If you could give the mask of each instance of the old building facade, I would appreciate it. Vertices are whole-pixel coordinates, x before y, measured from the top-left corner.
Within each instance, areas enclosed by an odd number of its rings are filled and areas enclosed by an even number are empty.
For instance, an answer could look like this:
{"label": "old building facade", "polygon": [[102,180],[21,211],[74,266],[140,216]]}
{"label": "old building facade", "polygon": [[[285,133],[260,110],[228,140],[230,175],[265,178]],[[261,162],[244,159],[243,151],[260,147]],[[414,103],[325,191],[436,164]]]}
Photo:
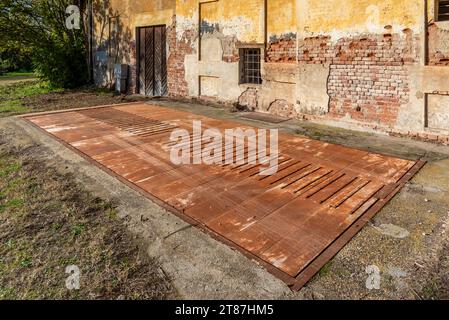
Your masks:
{"label": "old building facade", "polygon": [[128,92],[133,93],[213,100],[232,104],[236,103],[254,110],[348,127],[372,129],[448,142],[449,130],[449,1],[440,0],[246,0],[111,0],[95,3],[94,63],[96,80],[99,85],[106,85],[112,82],[114,65],[120,63],[129,65]]}

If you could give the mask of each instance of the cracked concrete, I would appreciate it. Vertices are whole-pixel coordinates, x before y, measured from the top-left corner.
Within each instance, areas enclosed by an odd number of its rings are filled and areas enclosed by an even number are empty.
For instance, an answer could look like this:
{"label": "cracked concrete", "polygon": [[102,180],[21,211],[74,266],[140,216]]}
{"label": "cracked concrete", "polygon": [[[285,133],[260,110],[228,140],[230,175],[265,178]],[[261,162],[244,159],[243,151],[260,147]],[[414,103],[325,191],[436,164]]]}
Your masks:
{"label": "cracked concrete", "polygon": [[382,224],[378,226],[374,226],[375,229],[381,233],[388,236],[399,239],[403,239],[409,236],[410,234],[408,230],[392,224]]}

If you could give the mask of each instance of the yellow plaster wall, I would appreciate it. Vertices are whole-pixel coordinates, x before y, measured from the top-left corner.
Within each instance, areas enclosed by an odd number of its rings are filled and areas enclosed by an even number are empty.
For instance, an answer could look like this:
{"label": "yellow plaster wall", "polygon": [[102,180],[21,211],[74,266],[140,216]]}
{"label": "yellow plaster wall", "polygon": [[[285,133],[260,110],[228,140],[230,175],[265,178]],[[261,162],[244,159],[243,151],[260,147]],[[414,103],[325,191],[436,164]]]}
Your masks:
{"label": "yellow plaster wall", "polygon": [[176,0],[176,15],[187,19],[190,18],[194,18],[198,11],[200,1],[201,2],[206,2],[208,1],[188,0]]}
{"label": "yellow plaster wall", "polygon": [[172,25],[172,19],[175,13],[176,4],[176,0],[130,0],[126,1],[120,0],[110,0],[111,14],[115,16],[118,15],[125,28],[128,28],[134,34],[136,27],[156,25],[164,24],[168,25]]}
{"label": "yellow plaster wall", "polygon": [[297,0],[267,0],[267,32],[269,37],[273,35],[283,35],[292,33],[296,33],[297,29]]}
{"label": "yellow plaster wall", "polygon": [[398,32],[405,28],[409,28],[415,31],[419,31],[423,20],[424,10],[424,0],[315,0],[297,0],[300,10],[298,14],[300,18],[298,25],[299,32],[321,33],[346,32],[350,33],[355,32],[361,33],[366,32],[382,32],[385,26],[390,25]]}
{"label": "yellow plaster wall", "polygon": [[[423,20],[425,0],[279,0],[267,0],[267,35],[280,35],[294,32],[326,34],[332,33],[375,32],[381,32],[386,25],[392,25],[396,32],[407,27],[417,32],[421,25]],[[171,24],[174,13],[182,19],[187,19],[197,23],[200,3],[208,3],[203,6],[203,16],[207,17],[208,22],[220,24],[236,30],[244,42],[263,42],[265,19],[264,0],[131,0],[110,0],[111,7],[121,15],[123,23],[133,29],[137,26],[142,26],[162,24]],[[434,0],[428,0],[429,20],[433,17]]]}
{"label": "yellow plaster wall", "polygon": [[252,42],[263,43],[264,39],[264,0],[247,0],[243,1],[239,0],[198,1],[193,0],[177,0],[176,11],[177,17],[184,19],[195,19],[198,15],[201,6],[201,18],[211,24],[218,24],[225,35],[229,35],[236,34],[240,42]]}
{"label": "yellow plaster wall", "polygon": [[[408,27],[417,33],[422,27],[425,0],[293,0],[267,0],[267,32],[269,36],[287,34],[292,32],[325,34],[334,33],[362,33],[366,32],[379,33],[383,31],[385,26],[391,25],[397,33]],[[220,0],[216,1],[202,0],[176,0],[176,12],[179,17],[194,18],[198,11],[199,3],[204,2],[209,4],[204,6],[204,15],[208,17],[209,22],[222,23],[237,23],[237,17],[246,22],[251,22],[252,27],[244,26],[245,30],[243,41],[261,41],[263,37],[264,13],[264,0]],[[429,16],[433,13],[433,0],[428,0]],[[208,8],[215,7],[213,11],[207,12]]]}

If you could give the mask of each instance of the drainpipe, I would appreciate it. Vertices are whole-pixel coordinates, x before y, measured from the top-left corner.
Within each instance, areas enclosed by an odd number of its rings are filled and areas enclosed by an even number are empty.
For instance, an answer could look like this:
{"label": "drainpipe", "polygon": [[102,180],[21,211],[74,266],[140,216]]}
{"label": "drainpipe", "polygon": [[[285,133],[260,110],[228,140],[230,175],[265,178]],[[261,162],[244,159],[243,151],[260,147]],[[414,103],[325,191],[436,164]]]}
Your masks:
{"label": "drainpipe", "polygon": [[429,26],[428,11],[429,7],[428,4],[428,0],[424,0],[423,3],[424,8],[423,9],[423,31],[422,46],[422,50],[421,54],[422,60],[421,62],[422,66],[426,66],[428,63],[429,44],[428,41],[428,24]]}
{"label": "drainpipe", "polygon": [[92,83],[94,82],[94,65],[93,60],[94,62],[93,51],[93,42],[94,32],[93,27],[94,29],[93,12],[93,5],[92,0],[88,0],[87,11],[88,9],[88,53],[89,57],[88,58],[89,78],[89,82]]}
{"label": "drainpipe", "polygon": [[[428,31],[429,21],[428,16],[429,4],[428,0],[424,0],[423,3],[424,8],[423,9],[423,29],[422,50],[421,54],[422,60],[420,65],[424,67],[428,65],[429,51],[429,44],[428,37],[429,39]],[[423,112],[422,115],[423,131],[428,127],[428,93],[424,92]]]}
{"label": "drainpipe", "polygon": [[265,56],[268,48],[268,29],[267,31],[268,25],[268,0],[264,0],[264,54]]}

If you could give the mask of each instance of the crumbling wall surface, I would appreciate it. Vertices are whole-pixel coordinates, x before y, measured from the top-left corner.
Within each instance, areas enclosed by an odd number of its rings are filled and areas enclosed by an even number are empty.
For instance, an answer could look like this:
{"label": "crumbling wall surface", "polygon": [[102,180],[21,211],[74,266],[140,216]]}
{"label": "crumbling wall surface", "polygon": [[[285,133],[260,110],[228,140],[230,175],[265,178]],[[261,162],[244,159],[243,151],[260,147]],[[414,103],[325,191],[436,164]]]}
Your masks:
{"label": "crumbling wall surface", "polygon": [[414,136],[418,133],[433,131],[445,131],[446,136],[449,132],[449,123],[445,114],[449,113],[448,97],[449,91],[449,68],[441,66],[428,66],[414,65],[408,67],[410,79],[410,100],[408,104],[400,110],[397,123],[395,129],[403,133]]}
{"label": "crumbling wall surface", "polygon": [[268,111],[272,114],[282,117],[287,118],[295,118],[299,115],[298,114],[296,110],[295,105],[283,99],[279,99],[272,102],[269,107]]}
{"label": "crumbling wall surface", "polygon": [[267,15],[266,19],[267,27],[267,42],[266,61],[269,62],[296,63],[297,47],[297,0],[267,0]]}
{"label": "crumbling wall surface", "polygon": [[278,108],[279,101],[284,101],[289,105],[282,109],[290,109],[290,114],[297,114],[296,105],[296,86],[298,75],[297,65],[289,63],[265,63],[263,73],[264,83],[260,90],[260,97],[258,110],[260,111],[273,113],[279,115]]}
{"label": "crumbling wall surface", "polygon": [[[178,89],[177,94],[190,97],[212,98],[224,102],[235,103],[248,87],[240,84],[239,65],[240,61],[239,48],[250,46],[261,46],[264,41],[264,0],[253,0],[241,1],[235,0],[215,1],[176,0],[176,36],[178,43],[184,41],[184,45],[177,47],[179,66],[176,70],[177,75],[171,78],[176,79],[181,78],[183,73],[185,80],[179,79],[178,83],[183,83],[183,90]],[[169,78],[173,71],[169,70]]]}
{"label": "crumbling wall surface", "polygon": [[[174,97],[186,97],[190,96],[189,85],[186,79],[185,62],[187,55],[195,55],[196,51],[194,45],[197,38],[197,35],[193,27],[184,28],[183,32],[179,32],[179,29],[177,16],[174,16],[171,25],[167,30],[168,59],[167,66],[168,95]],[[186,26],[185,21],[184,22],[184,26]]]}
{"label": "crumbling wall surface", "polygon": [[330,65],[329,61],[324,63],[316,64],[301,63],[298,67],[298,75],[296,85],[296,96],[295,98],[298,104],[298,111],[303,114],[310,115],[316,115],[323,116],[329,113],[329,104],[328,83],[330,72]]}
{"label": "crumbling wall surface", "polygon": [[[322,115],[327,113],[327,117],[381,125],[391,127],[395,127],[400,107],[408,105],[410,89],[407,66],[419,63],[421,46],[420,21],[423,16],[419,1],[390,0],[386,1],[348,1],[343,3],[334,0],[324,1],[299,1],[304,4],[307,11],[304,15],[304,19],[299,19],[299,30],[306,30],[298,41],[299,79],[308,79],[304,73],[311,72],[311,68],[315,68],[319,73],[319,79],[311,83],[310,92],[318,90],[320,93],[308,98],[307,85],[298,85],[298,99],[301,113]],[[323,95],[322,85],[325,85],[328,99],[319,98]],[[323,66],[321,67],[304,67],[308,65]]]}
{"label": "crumbling wall surface", "polygon": [[394,126],[400,106],[408,103],[409,86],[406,65],[416,63],[419,58],[419,39],[407,31],[406,34],[393,34],[387,33],[379,35],[366,35],[341,38],[334,42],[328,36],[305,38],[299,54],[299,63],[310,64],[329,64],[330,69],[327,88],[330,99],[329,106],[330,115],[338,117],[349,117],[355,120],[377,123]]}
{"label": "crumbling wall surface", "polygon": [[248,0],[243,2],[234,0],[223,1],[216,1],[200,2],[199,6],[200,24],[200,43],[201,51],[200,59],[205,61],[218,59],[211,59],[210,55],[215,53],[208,51],[208,41],[215,40],[220,43],[221,49],[218,61],[229,62],[238,62],[239,58],[238,44],[252,44],[263,43],[264,39],[264,29],[262,24],[263,18],[263,8],[264,4],[263,0]]}
{"label": "crumbling wall surface", "polygon": [[238,99],[238,104],[240,108],[244,108],[250,111],[253,111],[258,109],[258,101],[259,97],[257,88],[247,88],[247,90],[242,93]]}
{"label": "crumbling wall surface", "polygon": [[426,126],[430,129],[439,130],[443,130],[447,131],[449,128],[449,95],[447,91],[442,94],[429,94],[427,101],[428,101],[427,112]]}
{"label": "crumbling wall surface", "polygon": [[297,43],[296,38],[296,34],[290,33],[292,34],[282,35],[279,39],[277,36],[273,36],[270,40],[267,47],[266,60],[268,62],[296,62],[296,56],[297,50],[296,45]]}
{"label": "crumbling wall surface", "polygon": [[428,31],[429,35],[429,64],[437,66],[449,66],[449,22],[444,22],[432,23],[429,27]]}

